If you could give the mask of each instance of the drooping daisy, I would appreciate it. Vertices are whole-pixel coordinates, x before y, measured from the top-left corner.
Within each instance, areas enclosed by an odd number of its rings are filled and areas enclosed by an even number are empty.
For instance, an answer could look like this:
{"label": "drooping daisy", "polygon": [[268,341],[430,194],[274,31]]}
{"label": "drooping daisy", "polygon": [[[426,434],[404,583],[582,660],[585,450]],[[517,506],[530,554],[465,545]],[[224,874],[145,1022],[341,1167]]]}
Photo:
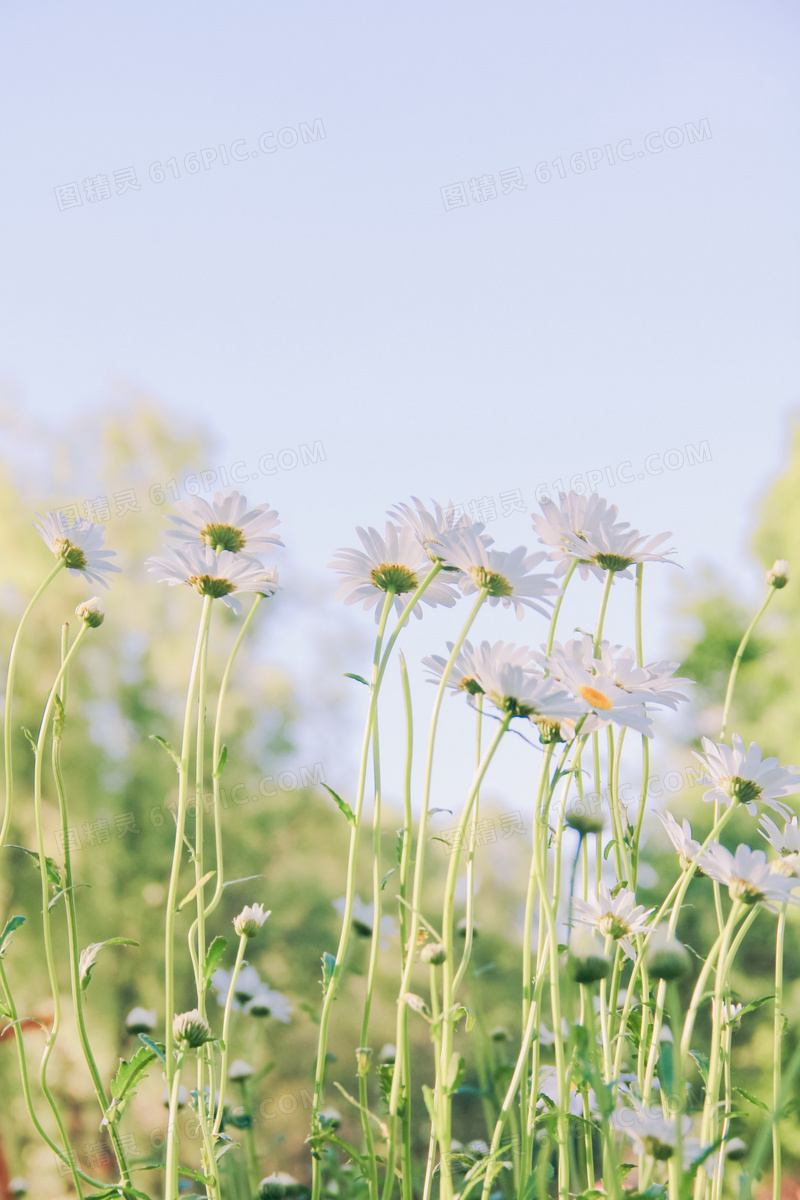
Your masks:
{"label": "drooping daisy", "polygon": [[782,768],[777,757],[763,759],[760,747],[753,742],[746,751],[741,735],[733,734],[732,747],[714,742],[707,738],[702,739],[703,754],[694,753],[706,773],[698,778],[698,783],[711,784],[712,788],[704,793],[703,798],[706,802],[718,801],[727,805],[733,801],[743,803],[752,816],[757,813],[759,804],[765,804],[786,819],[793,813],[790,807],[780,802],[779,798],[800,792],[800,773],[795,766]]}
{"label": "drooping daisy", "polygon": [[614,897],[606,883],[600,882],[595,900],[573,899],[573,915],[576,920],[619,942],[628,958],[635,959],[635,953],[629,939],[632,934],[649,932],[646,919],[655,909],[646,910],[642,905],[636,905],[634,892],[624,887]]}
{"label": "drooping daisy", "polygon": [[602,580],[603,570],[591,561],[588,546],[601,535],[603,525],[614,524],[618,511],[617,506],[611,506],[596,493],[586,496],[572,491],[567,494],[561,493],[557,505],[551,498],[541,502],[542,515],[532,514],[533,528],[542,544],[549,546],[548,556],[555,564],[554,572],[556,576],[565,575],[572,561],[577,561],[582,578],[587,579],[590,572]]}
{"label": "drooping daisy", "polygon": [[[337,595],[346,605],[360,602],[365,610],[375,608],[375,620],[379,620],[385,594],[391,590],[394,594],[393,603],[398,615],[430,571],[431,563],[411,526],[400,527],[387,521],[384,537],[371,527],[367,529],[356,528],[365,550],[344,548],[337,551],[337,557],[328,565],[344,577]],[[435,577],[419,599],[431,607],[442,605],[450,607],[456,603],[458,591],[441,577]],[[418,619],[423,616],[418,603],[413,610]]]}
{"label": "drooping daisy", "polygon": [[[375,908],[373,903],[366,903],[356,895],[353,900],[351,922],[356,933],[363,937],[372,937],[375,921]],[[394,918],[390,915],[381,917],[379,934],[381,939],[380,944],[382,948],[385,944],[384,938],[393,935],[396,931],[396,924]],[[340,897],[332,902],[340,917],[344,916],[346,904],[346,897]]]}
{"label": "drooping daisy", "polygon": [[775,912],[774,905],[791,904],[800,904],[800,898],[791,893],[799,886],[797,878],[786,876],[772,870],[764,851],[752,849],[741,843],[734,854],[718,843],[711,843],[700,858],[705,875],[727,886],[732,900],[738,900],[747,905],[759,903]]}
{"label": "drooping daisy", "polygon": [[215,492],[212,504],[198,496],[177,503],[178,514],[167,514],[167,519],[177,527],[167,531],[165,536],[175,540],[182,546],[200,544],[215,551],[224,550],[234,553],[245,552],[250,555],[272,551],[283,544],[278,535],[271,532],[279,523],[278,513],[265,503],[248,510],[246,497],[237,490],[233,489],[226,492]]}
{"label": "drooping daisy", "polygon": [[265,568],[259,560],[248,555],[224,550],[217,553],[208,546],[199,544],[173,548],[166,556],[156,556],[147,560],[147,569],[157,576],[157,581],[172,585],[185,584],[191,586],[201,595],[220,599],[238,615],[241,611],[241,605],[234,593],[260,592],[265,585]]}
{"label": "drooping daisy", "polygon": [[[259,993],[265,990],[265,986],[254,967],[247,965],[240,970],[236,979],[231,1007],[237,1011],[243,1011],[248,1003]],[[232,977],[232,972],[219,968],[211,976],[211,985],[217,992],[217,1001],[221,1008],[225,1006],[230,989]]]}
{"label": "drooping daisy", "polygon": [[88,581],[96,582],[107,588],[110,584],[102,577],[109,573],[119,573],[121,569],[107,560],[116,556],[114,551],[102,549],[105,541],[104,525],[96,524],[85,518],[77,518],[71,523],[61,511],[47,511],[42,514],[37,513],[40,524],[33,523],[39,535],[58,560],[63,560],[68,571],[75,578],[81,576]]}
{"label": "drooping daisy", "polygon": [[456,528],[441,538],[441,557],[444,564],[462,572],[459,581],[462,592],[469,594],[486,588],[490,605],[502,604],[506,607],[512,607],[520,620],[527,606],[548,617],[552,602],[548,597],[558,593],[559,588],[552,576],[546,573],[534,574],[532,568],[547,558],[545,553],[528,554],[522,545],[508,553],[490,548],[490,539],[478,531],[477,525]]}
{"label": "drooping daisy", "polygon": [[[398,503],[389,510],[389,516],[404,526],[411,528],[419,542],[432,562],[442,562],[440,551],[442,535],[450,532],[455,528],[474,527],[479,534],[483,534],[484,526],[473,522],[465,513],[458,516],[452,504],[445,508],[433,500],[433,513],[416,497],[411,496],[414,507],[404,502]],[[453,568],[443,564],[445,570],[453,570]],[[487,542],[491,543],[492,539],[488,537]]]}
{"label": "drooping daisy", "polygon": [[[477,679],[478,659],[476,648],[466,639],[456,658],[445,686],[455,692],[466,692],[470,698],[470,702],[474,703],[474,696],[483,693],[483,688]],[[436,655],[425,657],[422,661],[433,677],[428,682],[440,683],[449,659],[449,653],[447,657]],[[446,642],[447,650],[452,653],[454,643]],[[530,660],[530,653],[526,652],[526,661]]]}
{"label": "drooping daisy", "polygon": [[[701,843],[692,838],[691,824],[685,818],[680,826],[671,812],[663,811],[656,811],[656,815],[662,824],[679,857],[681,868],[685,870],[696,861],[701,848]],[[698,868],[695,873],[697,877],[702,875],[702,871]]]}
{"label": "drooping daisy", "polygon": [[786,824],[782,834],[773,820],[765,815],[761,817],[762,834],[771,845],[779,852],[780,858],[770,863],[772,870],[790,876],[800,876],[800,828],[797,816],[792,817],[791,821]]}

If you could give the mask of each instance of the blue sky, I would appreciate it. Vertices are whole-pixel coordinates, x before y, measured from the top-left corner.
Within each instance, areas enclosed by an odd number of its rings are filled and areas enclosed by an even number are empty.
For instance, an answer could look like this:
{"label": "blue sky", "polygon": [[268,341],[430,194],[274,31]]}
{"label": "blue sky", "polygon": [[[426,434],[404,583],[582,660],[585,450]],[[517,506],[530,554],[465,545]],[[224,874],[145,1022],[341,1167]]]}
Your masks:
{"label": "blue sky", "polygon": [[[182,419],[205,421],[219,442],[218,460],[197,470],[243,462],[252,476],[262,456],[322,443],[325,460],[251,480],[253,494],[280,507],[292,563],[321,573],[334,547],[352,542],[354,524],[379,523],[387,505],[412,493],[466,504],[520,491],[523,504],[492,526],[499,546],[528,541],[536,488],[613,469],[614,487],[600,485],[632,524],[653,533],[669,528],[688,568],[707,558],[738,571],[759,495],[781,463],[789,416],[798,401],[798,10],[790,3],[403,3],[30,3],[5,6],[0,40],[5,200],[0,375],[14,401],[55,427],[129,389],[145,389]],[[664,649],[672,591],[661,575],[654,582],[653,650]],[[508,619],[488,624],[484,632],[538,642],[541,632]],[[466,202],[448,209],[441,189],[458,183]],[[415,631],[409,654],[437,649]]]}

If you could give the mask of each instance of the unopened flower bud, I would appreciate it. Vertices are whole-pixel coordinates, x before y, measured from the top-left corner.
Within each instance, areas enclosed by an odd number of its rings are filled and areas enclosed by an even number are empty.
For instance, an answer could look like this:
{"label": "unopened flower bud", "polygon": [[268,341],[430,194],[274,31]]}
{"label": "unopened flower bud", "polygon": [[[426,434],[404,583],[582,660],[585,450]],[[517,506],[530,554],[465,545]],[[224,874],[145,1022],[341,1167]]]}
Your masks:
{"label": "unopened flower bud", "polygon": [[196,1049],[212,1039],[210,1026],[197,1009],[186,1012],[175,1016],[173,1023],[173,1035],[176,1041],[182,1049]]}
{"label": "unopened flower bud", "polygon": [[373,1051],[371,1047],[359,1047],[356,1049],[357,1071],[358,1077],[365,1077],[369,1073]]}
{"label": "unopened flower bud", "polygon": [[725,1156],[733,1161],[737,1161],[746,1157],[748,1148],[745,1142],[741,1138],[735,1137],[723,1143]]}
{"label": "unopened flower bud", "polygon": [[584,802],[576,801],[567,812],[566,824],[581,835],[581,837],[602,833],[604,826],[604,820],[602,812],[592,813]]}
{"label": "unopened flower bud", "polygon": [[272,1200],[294,1194],[298,1187],[297,1180],[292,1176],[284,1172],[276,1172],[261,1180],[258,1189],[258,1200]]}
{"label": "unopened flower bud", "polygon": [[102,602],[100,598],[96,596],[79,604],[75,610],[76,615],[90,628],[97,628],[104,622],[104,611]]}
{"label": "unopened flower bud", "polygon": [[605,954],[604,942],[598,935],[583,927],[573,930],[569,945],[569,964],[573,977],[578,983],[591,984],[607,977],[611,969],[611,960]]}
{"label": "unopened flower bud", "polygon": [[236,935],[252,938],[256,936],[270,914],[270,911],[264,909],[262,905],[256,904],[252,906],[246,906],[233,922]]}
{"label": "unopened flower bud", "polygon": [[649,972],[657,980],[673,981],[682,978],[690,968],[690,957],[684,946],[664,927],[660,927],[650,937],[647,944],[646,961]]}
{"label": "unopened flower bud", "polygon": [[446,949],[444,945],[440,943],[428,943],[423,948],[419,956],[423,962],[436,966],[443,964],[446,960],[447,956]]}
{"label": "unopened flower bud", "polygon": [[320,1121],[324,1129],[336,1130],[341,1126],[342,1120],[341,1113],[333,1107],[329,1106],[320,1110],[319,1115]]}
{"label": "unopened flower bud", "polygon": [[381,1064],[393,1064],[396,1060],[396,1045],[387,1043],[381,1049],[378,1057]]}
{"label": "unopened flower bud", "polygon": [[13,1197],[23,1197],[27,1195],[28,1191],[28,1183],[23,1177],[15,1177],[9,1182],[8,1187],[9,1194]]}
{"label": "unopened flower bud", "polygon": [[504,1027],[499,1025],[492,1028],[490,1035],[491,1040],[496,1043],[510,1042],[511,1038],[509,1031]]}
{"label": "unopened flower bud", "polygon": [[[461,918],[457,924],[456,929],[456,935],[462,938],[466,938],[468,923],[466,918]],[[472,934],[474,940],[479,934],[479,928],[473,921],[472,926]]]}
{"label": "unopened flower bud", "polygon": [[789,571],[789,564],[787,560],[780,559],[775,561],[772,567],[767,573],[766,580],[768,585],[776,589],[781,589],[785,587],[789,581],[790,576]]}
{"label": "unopened flower bud", "polygon": [[157,1021],[157,1016],[155,1010],[148,1010],[142,1007],[134,1007],[127,1015],[125,1022],[127,1032],[131,1034],[148,1033],[152,1032],[156,1025]]}

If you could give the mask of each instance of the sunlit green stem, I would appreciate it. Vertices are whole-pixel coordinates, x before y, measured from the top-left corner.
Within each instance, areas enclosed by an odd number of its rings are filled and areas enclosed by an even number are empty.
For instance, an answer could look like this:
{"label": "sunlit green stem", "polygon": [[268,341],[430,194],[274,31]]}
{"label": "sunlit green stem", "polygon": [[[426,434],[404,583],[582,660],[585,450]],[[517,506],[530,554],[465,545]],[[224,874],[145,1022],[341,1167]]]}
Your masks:
{"label": "sunlit green stem", "polygon": [[52,581],[65,566],[64,560],[60,559],[37,590],[24,611],[15,633],[9,656],[4,702],[4,758],[5,780],[5,806],[2,824],[0,828],[0,848],[4,847],[13,812],[13,776],[11,722],[14,684],[18,651],[27,621],[36,603]]}
{"label": "sunlit green stem", "polygon": [[178,1174],[178,1144],[177,1115],[179,1106],[181,1074],[186,1052],[185,1050],[180,1050],[175,1061],[170,1092],[167,1129],[165,1175],[165,1200],[176,1200],[179,1191]]}
{"label": "sunlit green stem", "polygon": [[724,740],[726,733],[737,677],[742,658],[750,638],[753,632],[774,596],[776,589],[770,586],[766,597],[745,632],[738,647],[731,670],[727,687],[724,705],[722,724],[720,736],[720,741]]}
{"label": "sunlit green stem", "polygon": [[216,1136],[220,1130],[223,1114],[227,1081],[230,1037],[229,1033],[230,1027],[232,1007],[238,976],[241,970],[248,938],[246,934],[240,935],[236,958],[232,972],[224,1009],[219,1094],[219,1098],[211,1135]]}
{"label": "sunlit green stem", "polygon": [[773,1086],[772,1090],[773,1116],[772,1138],[773,1142],[773,1200],[780,1200],[782,1171],[781,1158],[780,1115],[782,1060],[782,1046],[784,1031],[783,1001],[784,949],[787,907],[783,904],[778,917],[776,936],[775,965],[775,992],[773,1022]]}
{"label": "sunlit green stem", "polygon": [[573,559],[568,568],[551,616],[546,647],[546,656],[550,655],[554,643],[556,628],[562,604],[567,588],[578,565],[578,561]]}

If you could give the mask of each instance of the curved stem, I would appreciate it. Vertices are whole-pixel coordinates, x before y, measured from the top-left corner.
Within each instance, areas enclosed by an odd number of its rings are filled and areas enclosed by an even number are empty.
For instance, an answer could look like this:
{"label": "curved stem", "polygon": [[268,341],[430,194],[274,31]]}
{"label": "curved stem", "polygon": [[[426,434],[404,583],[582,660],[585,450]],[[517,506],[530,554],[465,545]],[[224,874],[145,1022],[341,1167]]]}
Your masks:
{"label": "curved stem", "polygon": [[219,1098],[211,1135],[216,1136],[220,1130],[223,1114],[227,1081],[227,1074],[229,1054],[229,1034],[232,1006],[236,982],[242,966],[246,945],[249,937],[243,933],[240,937],[236,960],[232,972],[224,1010],[222,1040],[222,1050],[220,1076]]}
{"label": "curved stem", "polygon": [[13,776],[11,726],[12,705],[17,656],[23,632],[29,617],[36,603],[52,581],[65,566],[65,562],[61,558],[34,594],[23,613],[15,633],[9,656],[4,703],[4,756],[5,778],[5,809],[0,834],[0,849],[4,846],[12,817],[13,807]]}
{"label": "curved stem", "polygon": [[775,594],[775,588],[769,587],[768,593],[764,601],[747,628],[742,638],[736,653],[729,678],[724,705],[720,742],[725,738],[735,686],[739,669],[745,649],[755,628]]}

